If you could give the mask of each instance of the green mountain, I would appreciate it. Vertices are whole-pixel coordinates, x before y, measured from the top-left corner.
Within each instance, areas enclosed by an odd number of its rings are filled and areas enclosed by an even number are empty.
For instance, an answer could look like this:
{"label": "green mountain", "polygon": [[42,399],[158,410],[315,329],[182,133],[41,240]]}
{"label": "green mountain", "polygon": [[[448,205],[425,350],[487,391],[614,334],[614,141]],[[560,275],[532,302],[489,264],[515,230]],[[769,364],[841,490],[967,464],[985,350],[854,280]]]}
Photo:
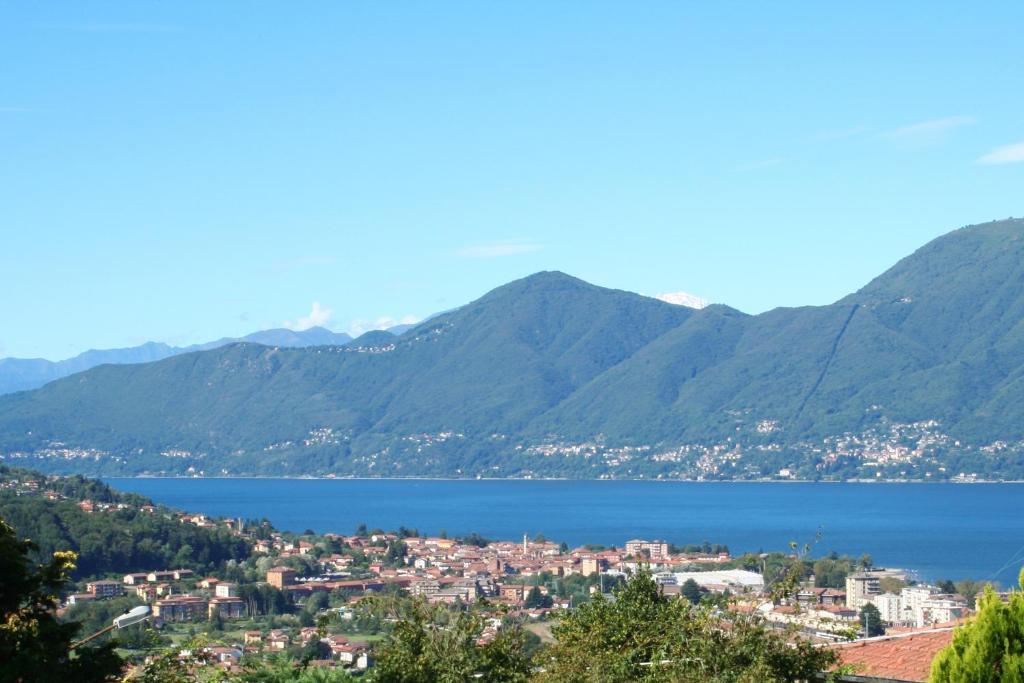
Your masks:
{"label": "green mountain", "polygon": [[72,375],[103,364],[127,364],[149,362],[192,351],[212,349],[238,342],[248,342],[271,346],[302,347],[344,344],[352,340],[346,333],[336,333],[321,327],[313,327],[302,331],[279,328],[255,332],[240,338],[222,338],[215,341],[184,347],[178,347],[156,342],[148,342],[138,346],[118,349],[90,350],[61,361],[51,361],[44,359],[0,358],[0,394],[10,393],[38,388],[51,381]]}
{"label": "green mountain", "polygon": [[346,345],[293,349],[237,344],[139,365],[99,367],[29,392],[0,397],[0,452],[38,467],[108,472],[202,472],[364,475],[762,477],[766,476],[944,478],[960,475],[1024,477],[1024,220],[1009,220],[964,228],[933,241],[848,297],[828,306],[776,309],[754,317],[719,304],[697,310],[594,286],[560,273],[542,273],[508,284],[398,336],[372,332]]}

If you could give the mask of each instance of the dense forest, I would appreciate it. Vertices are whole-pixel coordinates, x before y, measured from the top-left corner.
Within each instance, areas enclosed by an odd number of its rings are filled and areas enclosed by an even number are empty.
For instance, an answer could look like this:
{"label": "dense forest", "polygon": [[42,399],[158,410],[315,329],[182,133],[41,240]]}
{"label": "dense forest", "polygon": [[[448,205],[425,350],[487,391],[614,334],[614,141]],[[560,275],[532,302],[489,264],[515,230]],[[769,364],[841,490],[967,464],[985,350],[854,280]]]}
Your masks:
{"label": "dense forest", "polygon": [[[189,568],[199,571],[207,571],[231,559],[241,560],[249,555],[248,542],[230,533],[226,527],[202,528],[181,521],[173,511],[159,507],[142,510],[151,503],[145,497],[117,492],[99,481],[78,477],[48,480],[30,496],[16,487],[0,488],[0,517],[14,527],[19,536],[37,543],[39,557],[49,557],[57,550],[74,550],[78,555],[74,578],[169,568]],[[0,466],[0,481],[45,481],[42,476],[24,470]],[[83,500],[114,504],[108,510],[87,512],[78,505]],[[44,496],[45,491],[65,496],[57,501]]]}

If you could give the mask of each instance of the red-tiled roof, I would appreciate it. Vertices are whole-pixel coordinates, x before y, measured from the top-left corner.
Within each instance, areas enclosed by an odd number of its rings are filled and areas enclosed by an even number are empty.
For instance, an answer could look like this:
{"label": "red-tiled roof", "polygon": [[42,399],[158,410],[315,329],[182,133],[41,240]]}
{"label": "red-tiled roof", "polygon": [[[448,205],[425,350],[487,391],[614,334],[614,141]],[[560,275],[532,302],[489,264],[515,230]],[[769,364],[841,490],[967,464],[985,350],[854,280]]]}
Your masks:
{"label": "red-tiled roof", "polygon": [[926,681],[929,675],[932,661],[936,654],[951,642],[953,634],[952,627],[891,636],[885,636],[847,643],[838,644],[832,647],[840,657],[840,664],[854,666],[853,676],[872,677],[897,681],[920,682]]}

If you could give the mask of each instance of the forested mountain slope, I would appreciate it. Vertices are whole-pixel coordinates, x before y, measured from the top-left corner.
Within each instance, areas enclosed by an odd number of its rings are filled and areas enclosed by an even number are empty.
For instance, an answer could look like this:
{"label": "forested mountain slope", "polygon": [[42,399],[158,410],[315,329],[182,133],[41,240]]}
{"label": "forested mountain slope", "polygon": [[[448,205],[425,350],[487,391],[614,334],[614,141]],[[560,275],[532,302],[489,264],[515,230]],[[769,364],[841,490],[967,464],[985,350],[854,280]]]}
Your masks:
{"label": "forested mountain slope", "polygon": [[99,367],[31,392],[0,398],[0,450],[10,455],[110,471],[203,471],[389,475],[426,474],[501,476],[519,475],[761,477],[788,471],[819,477],[875,475],[944,478],[976,468],[985,476],[1010,476],[1020,470],[1024,426],[1024,220],[1010,220],[963,228],[931,242],[858,291],[829,306],[779,308],[754,317],[719,304],[696,310],[594,286],[560,273],[541,273],[510,283],[455,311],[440,315],[396,337],[370,334],[345,346],[290,349],[240,344],[139,365]]}

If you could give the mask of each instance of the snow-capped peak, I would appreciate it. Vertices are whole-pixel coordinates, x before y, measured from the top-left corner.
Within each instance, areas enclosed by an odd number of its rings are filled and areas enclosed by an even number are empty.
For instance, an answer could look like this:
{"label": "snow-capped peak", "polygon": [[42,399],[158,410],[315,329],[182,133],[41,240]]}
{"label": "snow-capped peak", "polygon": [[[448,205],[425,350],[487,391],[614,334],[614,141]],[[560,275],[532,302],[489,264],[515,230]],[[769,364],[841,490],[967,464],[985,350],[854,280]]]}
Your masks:
{"label": "snow-capped peak", "polygon": [[709,305],[710,301],[686,292],[671,292],[655,295],[654,298],[675,305],[679,305],[697,309],[702,309]]}

